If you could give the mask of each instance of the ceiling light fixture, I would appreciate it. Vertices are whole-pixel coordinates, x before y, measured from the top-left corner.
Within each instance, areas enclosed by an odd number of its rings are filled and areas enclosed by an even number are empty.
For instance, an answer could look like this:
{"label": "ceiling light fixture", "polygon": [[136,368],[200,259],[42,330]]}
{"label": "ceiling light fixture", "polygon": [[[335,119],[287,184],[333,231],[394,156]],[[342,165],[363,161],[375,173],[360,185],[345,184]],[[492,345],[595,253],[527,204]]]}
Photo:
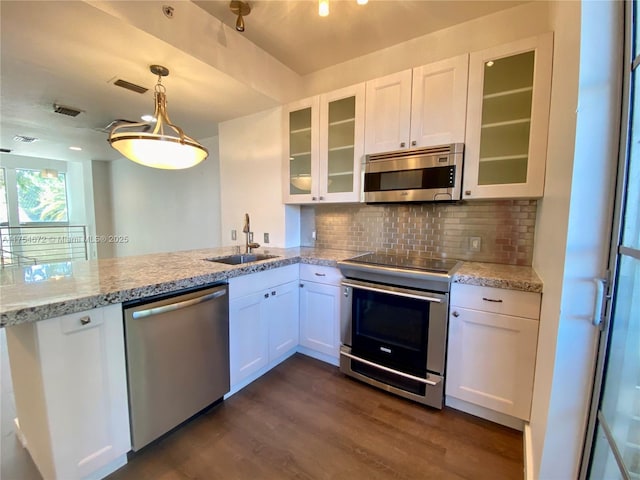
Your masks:
{"label": "ceiling light fixture", "polygon": [[244,32],[245,30],[244,18],[242,17],[249,15],[251,11],[251,7],[248,3],[238,0],[232,0],[230,3],[230,8],[232,12],[238,16],[235,27],[238,32]]}
{"label": "ceiling light fixture", "polygon": [[328,16],[329,14],[329,0],[319,0],[318,9],[319,16],[324,17]]}
{"label": "ceiling light fixture", "polygon": [[82,151],[82,148],[77,146],[70,146],[69,149],[73,151]]}
{"label": "ceiling light fixture", "polygon": [[[328,16],[330,12],[329,5],[329,0],[318,0],[318,10],[319,16],[324,17]],[[366,5],[368,2],[368,0],[357,0],[357,4],[360,5]]]}
{"label": "ceiling light fixture", "polygon": [[[155,109],[154,116],[157,120],[152,133],[145,132],[151,127],[146,123],[124,123],[116,124],[111,130],[108,142],[125,157],[137,163],[154,168],[167,169],[180,169],[189,168],[196,165],[208,157],[208,150],[191,137],[186,135],[181,128],[171,123],[166,110],[166,89],[161,83],[162,77],[168,76],[169,70],[165,67],[158,65],[151,65],[150,70],[153,74],[158,75],[158,82],[155,87]],[[174,131],[174,135],[165,132],[165,126]],[[129,131],[130,128],[142,128],[142,131]]]}

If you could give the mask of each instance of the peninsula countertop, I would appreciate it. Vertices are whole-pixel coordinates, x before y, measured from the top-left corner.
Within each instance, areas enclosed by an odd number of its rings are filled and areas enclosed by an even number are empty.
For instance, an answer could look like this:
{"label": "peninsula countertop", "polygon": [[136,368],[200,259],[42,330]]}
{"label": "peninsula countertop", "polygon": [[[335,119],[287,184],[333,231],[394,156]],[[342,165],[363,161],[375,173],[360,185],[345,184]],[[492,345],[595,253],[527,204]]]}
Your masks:
{"label": "peninsula countertop", "polygon": [[[0,328],[87,310],[105,305],[143,298],[224,281],[234,277],[297,263],[336,266],[338,261],[354,256],[359,252],[341,250],[319,249],[308,247],[259,249],[261,253],[269,253],[278,257],[267,260],[238,265],[229,265],[207,261],[206,258],[218,257],[235,253],[233,248],[227,247],[95,260],[64,262],[58,264],[5,268],[0,271]],[[465,261],[453,277],[452,282],[538,292],[542,291],[542,283],[532,268]]]}

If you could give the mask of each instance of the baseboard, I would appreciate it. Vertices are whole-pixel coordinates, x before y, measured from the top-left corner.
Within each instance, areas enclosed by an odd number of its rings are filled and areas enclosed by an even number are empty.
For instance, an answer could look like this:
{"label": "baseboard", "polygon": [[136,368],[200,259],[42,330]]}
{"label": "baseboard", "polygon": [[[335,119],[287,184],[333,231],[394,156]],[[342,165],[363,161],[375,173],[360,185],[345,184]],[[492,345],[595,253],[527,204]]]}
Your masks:
{"label": "baseboard", "polygon": [[92,473],[82,480],[98,480],[102,479],[106,477],[120,468],[127,464],[127,454],[125,453],[107,464],[103,467]]}
{"label": "baseboard", "polygon": [[339,358],[334,357],[299,345],[297,348],[297,351],[302,354],[321,361],[339,367]]}
{"label": "baseboard", "polygon": [[480,406],[449,396],[445,396],[445,405],[450,407],[493,422],[521,431],[523,431],[525,424],[523,420]]}
{"label": "baseboard", "polygon": [[528,422],[525,422],[524,427],[523,443],[524,453],[524,480],[535,480],[534,474],[533,451],[532,447],[531,428]]}

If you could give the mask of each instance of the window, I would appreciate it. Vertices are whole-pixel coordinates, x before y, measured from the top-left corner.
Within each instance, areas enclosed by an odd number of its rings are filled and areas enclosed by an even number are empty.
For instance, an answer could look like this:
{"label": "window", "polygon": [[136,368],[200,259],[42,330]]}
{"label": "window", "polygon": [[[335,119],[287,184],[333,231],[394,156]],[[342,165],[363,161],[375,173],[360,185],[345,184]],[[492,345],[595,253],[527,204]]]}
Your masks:
{"label": "window", "polygon": [[39,170],[16,169],[16,176],[18,207],[18,217],[20,224],[39,222],[68,222],[68,212],[65,173],[58,173],[46,178]]}

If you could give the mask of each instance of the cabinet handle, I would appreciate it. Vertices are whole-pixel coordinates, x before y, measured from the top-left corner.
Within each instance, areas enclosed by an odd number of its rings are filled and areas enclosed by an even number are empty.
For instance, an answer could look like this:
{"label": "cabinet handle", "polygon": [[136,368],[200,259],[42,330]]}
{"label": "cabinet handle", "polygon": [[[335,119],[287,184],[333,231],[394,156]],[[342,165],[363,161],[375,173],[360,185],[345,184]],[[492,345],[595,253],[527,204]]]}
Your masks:
{"label": "cabinet handle", "polygon": [[464,192],[467,196],[471,195],[471,191],[469,190],[467,190]]}
{"label": "cabinet handle", "polygon": [[271,296],[275,296],[276,295],[276,291],[272,291],[271,294]]}
{"label": "cabinet handle", "polygon": [[321,277],[325,277],[327,275],[324,273],[314,273],[315,276]]}
{"label": "cabinet handle", "polygon": [[452,314],[452,316],[457,317],[455,318],[459,317],[460,314],[456,311],[453,311]]}
{"label": "cabinet handle", "polygon": [[317,199],[314,195],[312,198],[312,201],[316,201]]}
{"label": "cabinet handle", "polygon": [[319,198],[320,201],[324,200],[324,198],[325,197],[321,196]]}
{"label": "cabinet handle", "polygon": [[411,142],[412,147],[413,146],[416,146],[417,142],[415,140]]}
{"label": "cabinet handle", "polygon": [[483,296],[482,300],[485,301],[497,303],[501,303],[504,301],[501,299],[492,299],[484,297]]}
{"label": "cabinet handle", "polygon": [[80,318],[80,321],[81,325],[87,325],[92,322],[90,316],[84,316]]}
{"label": "cabinet handle", "polygon": [[401,142],[400,145],[401,148],[404,148],[405,146],[405,142]]}
{"label": "cabinet handle", "polygon": [[302,284],[301,282],[299,285],[300,288],[303,288],[304,286],[303,282]]}
{"label": "cabinet handle", "polygon": [[265,293],[264,296],[264,298],[269,298],[269,293]]}

